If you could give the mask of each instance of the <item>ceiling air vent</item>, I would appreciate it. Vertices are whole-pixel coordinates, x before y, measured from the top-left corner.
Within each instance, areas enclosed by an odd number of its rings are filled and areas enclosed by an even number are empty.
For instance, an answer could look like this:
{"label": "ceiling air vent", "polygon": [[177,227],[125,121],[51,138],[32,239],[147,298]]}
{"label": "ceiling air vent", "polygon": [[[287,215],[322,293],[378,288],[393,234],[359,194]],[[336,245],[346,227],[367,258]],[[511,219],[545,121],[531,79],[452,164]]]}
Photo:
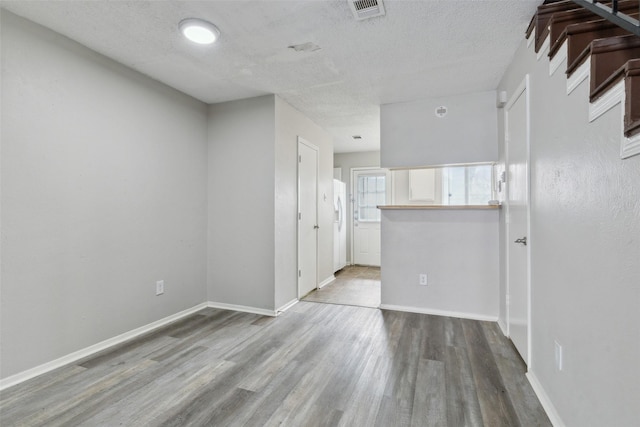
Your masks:
{"label": "ceiling air vent", "polygon": [[385,12],[382,0],[347,0],[348,3],[354,15],[357,20],[361,20],[368,19],[373,17],[385,15]]}

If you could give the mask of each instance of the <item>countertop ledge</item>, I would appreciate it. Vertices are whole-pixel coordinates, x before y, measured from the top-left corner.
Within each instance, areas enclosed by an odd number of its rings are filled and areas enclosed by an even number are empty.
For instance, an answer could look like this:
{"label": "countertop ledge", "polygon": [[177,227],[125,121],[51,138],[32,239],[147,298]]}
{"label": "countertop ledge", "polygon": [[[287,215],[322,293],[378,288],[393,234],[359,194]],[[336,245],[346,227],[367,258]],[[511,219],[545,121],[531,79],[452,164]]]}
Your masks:
{"label": "countertop ledge", "polygon": [[378,205],[377,208],[383,210],[496,210],[501,208],[501,205]]}

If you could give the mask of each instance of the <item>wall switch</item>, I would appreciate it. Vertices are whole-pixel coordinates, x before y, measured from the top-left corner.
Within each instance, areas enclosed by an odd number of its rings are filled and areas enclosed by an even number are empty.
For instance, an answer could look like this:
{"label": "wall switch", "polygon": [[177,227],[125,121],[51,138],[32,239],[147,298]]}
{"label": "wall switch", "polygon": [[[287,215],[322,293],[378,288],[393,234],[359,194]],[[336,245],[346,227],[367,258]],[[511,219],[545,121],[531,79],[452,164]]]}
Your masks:
{"label": "wall switch", "polygon": [[559,372],[563,370],[563,350],[561,345],[558,341],[554,341],[555,345],[555,362],[556,370]]}
{"label": "wall switch", "polygon": [[419,285],[426,286],[427,284],[427,274],[422,273],[420,274],[419,275]]}
{"label": "wall switch", "polygon": [[164,293],[164,281],[162,280],[156,282],[156,295],[160,295]]}

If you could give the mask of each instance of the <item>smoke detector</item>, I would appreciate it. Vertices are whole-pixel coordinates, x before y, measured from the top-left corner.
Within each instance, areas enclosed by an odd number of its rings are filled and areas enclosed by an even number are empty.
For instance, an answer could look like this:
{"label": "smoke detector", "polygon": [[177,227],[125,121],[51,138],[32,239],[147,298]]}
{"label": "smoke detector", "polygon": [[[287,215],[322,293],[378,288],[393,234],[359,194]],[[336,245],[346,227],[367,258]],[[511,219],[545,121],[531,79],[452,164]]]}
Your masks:
{"label": "smoke detector", "polygon": [[356,20],[362,20],[385,15],[385,10],[383,5],[382,0],[347,0],[348,3]]}

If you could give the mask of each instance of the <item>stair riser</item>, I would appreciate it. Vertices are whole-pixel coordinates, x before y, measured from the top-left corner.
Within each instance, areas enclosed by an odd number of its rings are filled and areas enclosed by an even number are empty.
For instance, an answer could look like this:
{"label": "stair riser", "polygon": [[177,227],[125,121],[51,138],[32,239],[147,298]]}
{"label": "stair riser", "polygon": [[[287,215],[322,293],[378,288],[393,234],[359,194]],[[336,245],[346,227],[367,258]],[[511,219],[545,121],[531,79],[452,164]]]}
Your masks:
{"label": "stair riser", "polygon": [[[550,30],[549,32],[552,45],[560,38],[565,30],[569,25],[582,23],[601,19],[598,15],[586,10],[580,10],[576,11],[562,12],[553,15],[549,22]],[[637,1],[632,1],[619,2],[619,11],[629,15],[630,14],[637,14],[639,6]]]}
{"label": "stair riser", "polygon": [[539,6],[535,18],[535,52],[539,52],[540,49],[548,33],[548,27],[549,21],[554,13],[570,10],[582,10],[576,4],[571,1],[567,1],[565,2],[561,2]]}
{"label": "stair riser", "polygon": [[615,73],[631,59],[640,58],[640,46],[633,48],[611,51],[600,53],[592,53],[591,58],[590,91],[590,97],[591,103],[600,96],[604,91],[602,85]]}
{"label": "stair riser", "polygon": [[638,70],[638,75],[628,75],[625,79],[625,115],[624,120],[625,136],[630,137],[636,134],[640,133],[640,70]]}
{"label": "stair riser", "polygon": [[580,59],[584,59],[584,54],[593,40],[618,36],[626,35],[630,33],[620,27],[614,26],[602,30],[572,34],[568,34],[567,39],[567,43],[568,55],[567,60],[568,67],[567,69],[569,75],[579,66],[582,61],[577,62]]}

